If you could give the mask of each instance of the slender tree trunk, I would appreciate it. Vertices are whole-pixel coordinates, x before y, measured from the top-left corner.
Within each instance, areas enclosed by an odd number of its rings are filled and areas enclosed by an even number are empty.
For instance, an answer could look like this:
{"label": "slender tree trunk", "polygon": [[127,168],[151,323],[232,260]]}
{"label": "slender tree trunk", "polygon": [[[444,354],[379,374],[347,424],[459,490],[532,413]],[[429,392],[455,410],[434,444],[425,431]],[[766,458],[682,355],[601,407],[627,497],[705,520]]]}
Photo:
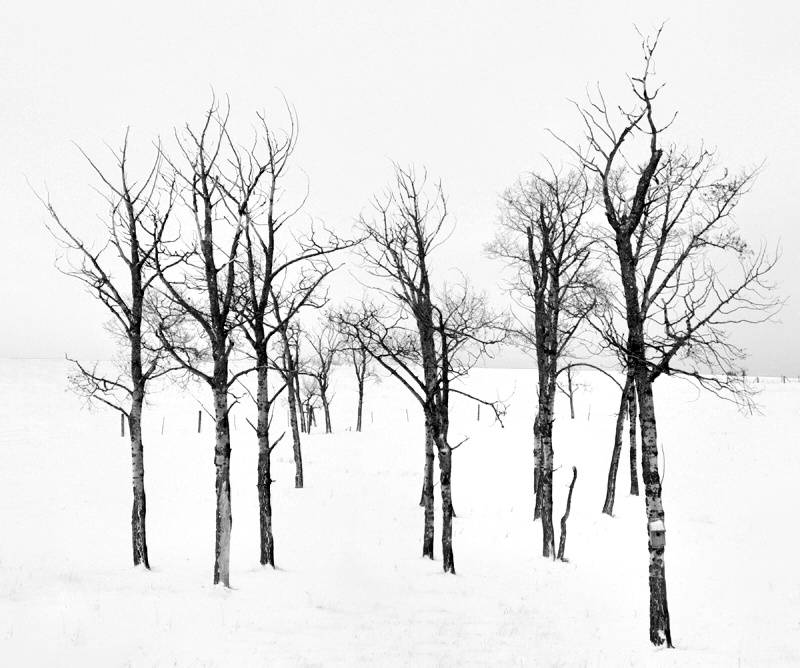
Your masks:
{"label": "slender tree trunk", "polygon": [[358,386],[358,401],[357,416],[356,431],[361,433],[362,427],[362,415],[363,409],[364,387],[363,381],[359,381]]}
{"label": "slender tree trunk", "polygon": [[146,498],[144,484],[143,444],[142,435],[142,425],[141,421],[144,398],[144,392],[139,388],[133,392],[129,422],[132,462],[132,483],[133,493],[132,516],[132,535],[133,561],[135,566],[142,564],[145,568],[150,569],[146,538]]}
{"label": "slender tree trunk", "polygon": [[422,496],[420,504],[424,509],[423,556],[434,560],[434,543],[435,525],[434,502],[434,442],[433,431],[430,419],[426,417],[425,424],[425,462]]}
{"label": "slender tree trunk", "polygon": [[443,571],[452,574],[456,573],[455,569],[452,540],[452,505],[451,482],[451,464],[452,452],[444,437],[438,436],[437,441],[439,459],[443,522],[442,527],[442,539]]}
{"label": "slender tree trunk", "polygon": [[629,389],[628,400],[629,422],[629,436],[630,448],[629,452],[630,466],[630,483],[631,481],[630,494],[633,496],[639,496],[639,490],[637,464],[637,404],[635,384],[633,381]]}
{"label": "slender tree trunk", "polygon": [[[309,411],[303,407],[302,402],[298,400],[297,406],[295,410],[296,414],[296,420],[299,415],[299,429],[300,433],[310,433],[309,422],[307,416]],[[296,395],[298,397],[301,395],[297,392]]]}
{"label": "slender tree trunk", "polygon": [[[303,412],[302,394],[300,389],[299,376],[296,370],[295,362],[290,357],[289,361],[292,366],[291,376],[292,380],[291,383],[293,388],[295,399],[295,413],[299,414],[300,426],[300,432],[305,433],[310,433],[310,429],[311,425],[306,413]],[[296,444],[296,451],[300,450],[299,435]]]}
{"label": "slender tree trunk", "polygon": [[260,564],[275,567],[274,556],[274,541],[272,529],[271,488],[271,470],[269,434],[269,408],[267,360],[259,363],[258,372],[256,401],[257,405],[257,419],[256,428],[258,443],[257,485],[259,504],[260,549]]}
{"label": "slender tree trunk", "polygon": [[[303,470],[299,427],[297,414],[298,412],[298,402],[299,394],[295,394],[295,374],[291,365],[288,369],[289,376],[287,384],[287,395],[289,407],[289,415],[293,441],[293,446],[295,466],[295,488],[303,488]],[[284,358],[286,362],[288,356],[285,352]],[[289,345],[284,342],[285,346]]]}
{"label": "slender tree trunk", "polygon": [[218,386],[213,390],[214,397],[216,428],[215,432],[216,506],[216,530],[214,576],[214,584],[222,583],[226,587],[230,587],[230,545],[232,522],[230,482],[230,461],[231,451],[227,399],[227,392],[224,387],[227,371],[223,374],[218,374]]}
{"label": "slender tree trunk", "polygon": [[330,416],[330,406],[328,401],[326,392],[320,388],[320,395],[323,406],[325,421],[325,433],[332,433],[332,430]]}
{"label": "slender tree trunk", "polygon": [[568,393],[570,409],[570,413],[571,419],[575,420],[574,405],[574,401],[572,379],[572,374],[571,367],[567,367]]}
{"label": "slender tree trunk", "polygon": [[650,529],[654,522],[659,521],[663,522],[665,517],[661,496],[661,484],[658,465],[657,430],[652,386],[647,374],[647,369],[637,370],[636,385],[639,402],[640,420],[642,439],[642,473],[645,490],[646,510],[648,525],[649,575],[650,593],[650,639],[653,644],[660,645],[666,643],[668,647],[672,647],[665,574],[665,538],[661,539],[664,545],[654,546],[653,533]]}
{"label": "slender tree trunk", "polygon": [[564,561],[565,546],[567,531],[567,522],[571,508],[571,501],[575,483],[577,478],[577,468],[573,465],[573,478],[569,490],[565,513],[561,520],[561,531],[557,559]]}
{"label": "slender tree trunk", "polygon": [[612,517],[615,499],[616,481],[621,453],[625,418],[628,406],[629,392],[632,385],[632,377],[630,372],[626,378],[626,383],[621,394],[620,406],[618,412],[616,423],[614,444],[611,461],[608,474],[606,495],[602,512]]}

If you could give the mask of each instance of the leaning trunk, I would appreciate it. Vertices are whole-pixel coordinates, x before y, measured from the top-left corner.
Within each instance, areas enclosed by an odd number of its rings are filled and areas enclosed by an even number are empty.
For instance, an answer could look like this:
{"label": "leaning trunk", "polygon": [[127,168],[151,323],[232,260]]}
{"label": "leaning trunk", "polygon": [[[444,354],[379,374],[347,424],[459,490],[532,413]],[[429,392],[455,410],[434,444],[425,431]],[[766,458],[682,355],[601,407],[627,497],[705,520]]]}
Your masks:
{"label": "leaning trunk", "polygon": [[564,557],[567,532],[567,521],[570,513],[572,496],[577,476],[577,468],[573,465],[573,477],[569,489],[565,513],[561,520],[561,533],[557,558],[560,560],[565,561]]}
{"label": "leaning trunk", "polygon": [[636,396],[635,383],[631,382],[628,398],[629,424],[629,436],[630,450],[629,454],[630,464],[630,494],[633,496],[639,496],[639,490],[637,464],[637,401]]}
{"label": "leaning trunk", "polygon": [[[232,523],[230,483],[230,459],[231,451],[227,399],[227,393],[224,388],[224,381],[219,381],[217,386],[214,390],[214,397],[216,428],[215,434],[216,504],[216,530],[214,576],[214,584],[222,583],[226,587],[230,587],[230,544]],[[228,378],[226,373],[220,376]]]}
{"label": "leaning trunk", "polygon": [[257,393],[256,397],[257,409],[257,418],[256,429],[258,444],[257,485],[259,506],[260,546],[260,564],[275,567],[274,556],[274,542],[272,528],[271,488],[271,471],[269,433],[269,407],[267,367],[266,362],[258,366]]}
{"label": "leaning trunk", "polygon": [[[301,433],[310,433],[311,424],[306,414],[303,410],[302,397],[299,380],[299,375],[296,371],[294,363],[290,357],[289,362],[292,367],[291,375],[292,381],[292,386],[295,398],[295,413],[299,415],[299,428]],[[300,451],[299,435],[295,447],[296,451]]]}
{"label": "leaning trunk", "polygon": [[299,427],[298,422],[298,397],[294,382],[294,372],[290,367],[288,370],[287,395],[289,407],[289,415],[292,434],[295,466],[295,488],[303,488],[303,470]]}
{"label": "leaning trunk", "polygon": [[636,381],[639,404],[642,441],[642,473],[645,490],[646,510],[648,526],[649,574],[650,598],[650,639],[653,644],[660,645],[666,643],[668,647],[672,647],[665,574],[665,532],[654,530],[654,522],[664,522],[664,513],[661,497],[661,483],[658,466],[657,430],[652,386],[646,370],[638,370]]}
{"label": "leaning trunk", "polygon": [[618,471],[619,461],[621,456],[624,422],[628,406],[629,392],[632,385],[632,378],[630,374],[626,377],[626,383],[621,394],[620,406],[618,412],[616,423],[614,444],[607,482],[607,488],[605,500],[602,512],[608,515],[613,515],[613,510],[615,499],[616,480]]}
{"label": "leaning trunk", "polygon": [[144,481],[143,447],[141,418],[144,399],[144,392],[138,388],[132,395],[132,403],[129,421],[129,428],[131,445],[133,501],[132,510],[132,535],[133,561],[135,566],[141,564],[149,570],[149,564],[146,537],[146,501]]}

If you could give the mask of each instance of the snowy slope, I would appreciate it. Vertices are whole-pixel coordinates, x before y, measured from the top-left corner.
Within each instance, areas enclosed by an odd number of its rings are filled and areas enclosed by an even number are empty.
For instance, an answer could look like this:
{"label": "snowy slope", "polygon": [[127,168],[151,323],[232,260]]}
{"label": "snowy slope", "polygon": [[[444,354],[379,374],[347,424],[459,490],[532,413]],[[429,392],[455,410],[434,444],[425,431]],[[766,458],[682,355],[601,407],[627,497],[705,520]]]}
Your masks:
{"label": "snowy slope", "polygon": [[[451,441],[471,437],[453,456],[456,577],[441,573],[441,563],[420,559],[423,516],[419,506],[423,460],[422,426],[418,408],[391,379],[368,387],[364,434],[351,433],[355,400],[348,372],[338,372],[332,435],[313,434],[304,439],[306,489],[295,491],[289,437],[273,452],[274,510],[277,571],[258,566],[256,450],[246,405],[236,406],[232,456],[233,524],[231,591],[212,587],[214,523],[213,434],[208,416],[197,434],[197,399],[172,388],[155,396],[145,415],[145,459],[151,572],[132,569],[130,553],[130,461],[127,440],[120,438],[118,416],[104,409],[91,414],[67,391],[62,361],[0,361],[0,664],[9,666],[558,665],[800,665],[800,578],[796,566],[796,481],[800,476],[800,456],[794,440],[800,407],[800,383],[764,383],[763,414],[744,418],[734,408],[670,378],[657,382],[656,401],[665,459],[666,563],[675,650],[655,650],[648,642],[647,550],[643,500],[627,496],[627,457],[621,463],[615,518],[601,515],[618,390],[598,377],[578,398],[576,420],[559,404],[556,425],[556,519],[562,515],[573,464],[579,469],[567,542],[568,564],[541,559],[541,528],[532,522],[532,416],[534,376],[532,370],[478,370],[468,379],[472,389],[512,399],[504,429],[466,403],[455,405]],[[191,392],[206,401],[204,387]]]}

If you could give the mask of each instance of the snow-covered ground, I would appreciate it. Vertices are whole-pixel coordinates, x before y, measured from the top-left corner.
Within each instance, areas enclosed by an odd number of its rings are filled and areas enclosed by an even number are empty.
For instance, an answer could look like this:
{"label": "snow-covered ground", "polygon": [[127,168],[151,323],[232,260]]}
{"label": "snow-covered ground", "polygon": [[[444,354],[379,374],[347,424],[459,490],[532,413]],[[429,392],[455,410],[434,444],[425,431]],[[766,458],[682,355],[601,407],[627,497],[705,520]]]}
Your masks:
{"label": "snow-covered ground", "polygon": [[[172,388],[155,396],[145,415],[145,459],[151,572],[132,568],[130,552],[130,460],[127,440],[120,438],[118,416],[104,409],[90,414],[66,388],[66,362],[0,360],[0,665],[9,666],[528,665],[724,665],[800,665],[800,572],[797,566],[800,383],[764,382],[763,415],[742,416],[735,408],[671,379],[658,380],[656,401],[665,460],[666,562],[674,650],[656,650],[648,642],[647,548],[643,499],[628,496],[627,457],[621,462],[615,518],[601,515],[618,391],[604,378],[591,378],[591,389],[578,394],[576,419],[570,421],[565,401],[556,407],[556,520],[562,515],[573,464],[578,470],[564,564],[541,558],[541,526],[532,522],[532,416],[534,375],[531,370],[476,370],[468,381],[474,390],[511,399],[505,429],[465,402],[454,407],[452,442],[471,437],[454,455],[455,554],[457,577],[441,573],[441,562],[421,559],[423,436],[419,410],[393,380],[368,387],[364,433],[352,433],[354,398],[348,371],[338,371],[332,435],[315,433],[303,439],[306,489],[295,491],[289,437],[273,452],[276,571],[259,567],[255,444],[246,405],[236,406],[232,461],[233,524],[231,591],[212,586],[214,523],[213,433],[208,415],[197,434],[197,399]],[[203,401],[205,388],[191,389]]]}

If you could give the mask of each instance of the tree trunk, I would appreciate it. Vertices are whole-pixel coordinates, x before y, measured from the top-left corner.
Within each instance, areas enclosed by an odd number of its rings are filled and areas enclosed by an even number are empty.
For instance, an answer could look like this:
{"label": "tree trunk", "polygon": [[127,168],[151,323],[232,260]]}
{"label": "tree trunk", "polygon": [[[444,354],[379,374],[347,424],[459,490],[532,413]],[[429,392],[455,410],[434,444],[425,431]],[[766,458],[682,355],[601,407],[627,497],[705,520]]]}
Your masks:
{"label": "tree trunk", "polygon": [[664,557],[665,549],[665,534],[661,531],[659,544],[654,545],[653,522],[664,520],[664,514],[661,498],[661,484],[658,469],[658,459],[656,421],[651,381],[646,363],[646,351],[644,329],[644,320],[647,315],[642,313],[636,273],[636,259],[634,255],[631,239],[641,220],[644,209],[642,204],[662,154],[662,149],[656,149],[653,144],[649,162],[640,175],[632,210],[624,218],[624,223],[615,228],[617,253],[625,299],[628,340],[628,363],[632,365],[639,405],[642,446],[642,470],[645,489],[648,536],[650,594],[650,641],[657,646],[667,643],[668,647],[672,647],[666,588]]}
{"label": "tree trunk", "polygon": [[640,420],[642,439],[642,472],[645,491],[648,532],[650,602],[650,639],[653,644],[660,646],[666,642],[668,647],[672,647],[665,574],[665,533],[661,533],[662,539],[660,545],[654,545],[653,532],[649,528],[657,521],[664,521],[664,513],[661,497],[661,484],[658,465],[657,430],[652,386],[646,369],[638,370],[636,378],[636,385],[639,402]]}
{"label": "tree trunk", "polygon": [[565,513],[561,520],[561,532],[557,559],[564,561],[565,546],[567,530],[567,521],[570,513],[571,505],[571,501],[575,483],[577,478],[577,468],[573,465],[573,478],[569,490]]}
{"label": "tree trunk", "polygon": [[271,490],[271,470],[269,434],[269,410],[267,361],[259,364],[257,386],[257,417],[256,430],[258,443],[257,485],[259,505],[260,545],[260,564],[275,567],[274,556],[274,542],[272,528]]}
{"label": "tree trunk", "polygon": [[635,383],[632,382],[629,391],[628,400],[629,422],[629,435],[630,449],[629,453],[630,465],[630,494],[633,496],[639,496],[639,490],[637,466],[637,401],[636,396]]}
{"label": "tree trunk", "polygon": [[534,490],[535,498],[534,521],[540,518],[541,510],[541,482],[542,460],[542,440],[540,422],[540,412],[537,413],[534,423]]}
{"label": "tree trunk", "polygon": [[[214,584],[222,583],[226,587],[230,587],[230,546],[232,523],[230,483],[230,459],[231,451],[227,401],[227,391],[218,387],[214,390],[214,397],[216,428],[215,432],[216,506],[216,530],[214,576]],[[223,378],[228,378],[226,372]]]}
{"label": "tree trunk", "polygon": [[356,431],[361,433],[362,427],[363,398],[364,396],[364,386],[363,381],[359,381],[358,386],[358,401],[357,416]]}
{"label": "tree trunk", "polygon": [[543,535],[543,556],[555,558],[555,550],[553,520],[553,460],[554,456],[552,442],[552,414],[542,415],[540,411],[540,420],[542,463],[539,482],[540,505]]}
{"label": "tree trunk", "polygon": [[134,567],[142,563],[146,569],[150,569],[146,538],[146,498],[144,484],[143,444],[141,419],[144,400],[144,392],[139,388],[133,392],[129,423],[132,463],[132,485],[133,493],[132,516],[132,537],[133,559]]}
{"label": "tree trunk", "polygon": [[[310,433],[310,425],[307,416],[308,411],[303,408],[302,401],[298,401],[298,405],[295,412],[299,415],[299,427],[300,433]],[[296,393],[296,397],[300,397],[300,393]]]}
{"label": "tree trunk", "polygon": [[326,392],[321,389],[320,391],[320,395],[323,406],[325,421],[325,433],[332,433],[332,430],[330,416],[330,408]]}
{"label": "tree trunk", "polygon": [[293,441],[294,458],[296,471],[295,474],[295,488],[303,488],[303,473],[300,434],[297,415],[298,411],[298,397],[295,393],[294,376],[292,370],[289,370],[290,376],[287,383],[287,394],[289,406],[289,415]]}
{"label": "tree trunk", "polygon": [[442,527],[442,540],[443,570],[448,573],[455,574],[455,570],[452,539],[452,505],[451,482],[451,464],[452,452],[445,439],[440,436],[437,440],[439,459],[443,522]]}
{"label": "tree trunk", "polygon": [[623,436],[624,422],[628,406],[629,393],[632,383],[632,376],[629,374],[626,378],[626,383],[621,394],[620,405],[616,422],[614,444],[607,482],[607,488],[605,500],[602,512],[612,517],[615,498],[616,481],[621,453]]}
{"label": "tree trunk", "polygon": [[[310,422],[307,418],[303,410],[302,394],[300,388],[299,375],[296,370],[296,364],[290,357],[289,362],[291,366],[292,387],[294,391],[295,401],[295,412],[299,414],[300,425],[300,432],[305,433],[310,433]],[[298,436],[297,445],[297,449],[300,450],[299,440]]]}
{"label": "tree trunk", "polygon": [[432,426],[430,420],[426,417],[425,424],[425,461],[422,497],[420,503],[424,510],[423,556],[434,560],[434,535],[435,531],[434,496],[434,484],[433,480],[434,468],[434,439]]}

